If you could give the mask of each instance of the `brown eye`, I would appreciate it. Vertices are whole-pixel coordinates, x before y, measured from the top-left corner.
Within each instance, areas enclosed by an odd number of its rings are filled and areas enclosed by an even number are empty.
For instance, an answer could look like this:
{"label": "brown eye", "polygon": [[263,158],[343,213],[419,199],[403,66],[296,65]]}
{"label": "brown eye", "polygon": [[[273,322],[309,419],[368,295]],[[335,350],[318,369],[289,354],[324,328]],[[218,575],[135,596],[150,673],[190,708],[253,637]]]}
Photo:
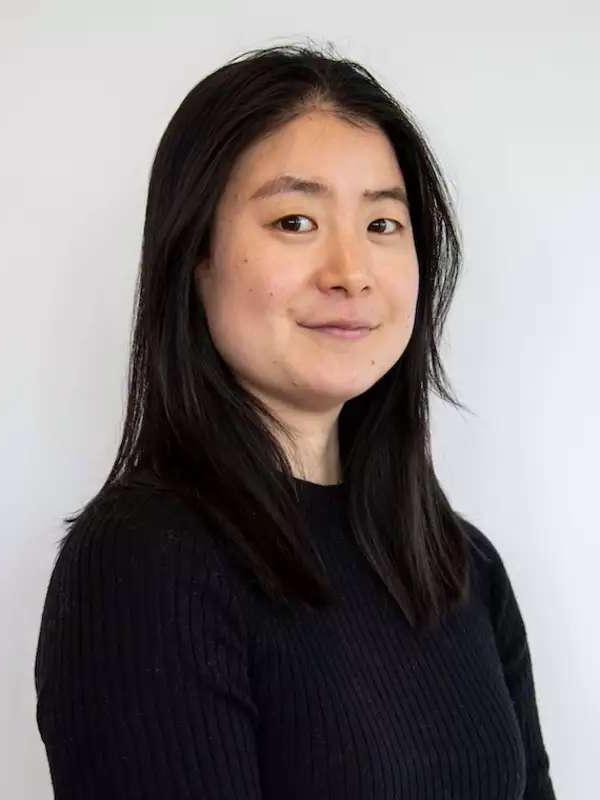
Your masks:
{"label": "brown eye", "polygon": [[295,221],[303,219],[308,220],[309,218],[303,215],[288,215],[277,220],[273,223],[273,227],[275,227],[286,232],[311,232],[309,231],[301,231],[295,230],[291,228],[280,228],[278,223],[286,223],[291,220],[293,225]]}
{"label": "brown eye", "polygon": [[[404,226],[396,220],[395,220],[388,218],[381,218],[383,219],[376,220],[372,223],[371,224],[371,225],[375,224],[379,224],[388,222],[392,222],[396,224],[400,230],[401,230]],[[392,234],[395,231],[391,231]],[[378,232],[382,232],[381,230]]]}

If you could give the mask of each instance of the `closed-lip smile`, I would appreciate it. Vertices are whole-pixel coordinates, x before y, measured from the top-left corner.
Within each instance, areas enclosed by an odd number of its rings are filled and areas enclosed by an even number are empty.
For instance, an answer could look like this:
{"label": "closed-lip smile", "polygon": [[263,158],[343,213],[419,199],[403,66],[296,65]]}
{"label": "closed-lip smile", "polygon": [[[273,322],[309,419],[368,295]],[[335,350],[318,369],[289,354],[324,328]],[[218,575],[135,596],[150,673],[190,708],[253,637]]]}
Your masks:
{"label": "closed-lip smile", "polygon": [[370,322],[364,319],[344,317],[322,321],[314,323],[300,323],[303,327],[314,328],[327,327],[334,328],[338,328],[350,330],[362,329],[366,328],[370,329],[373,327]]}

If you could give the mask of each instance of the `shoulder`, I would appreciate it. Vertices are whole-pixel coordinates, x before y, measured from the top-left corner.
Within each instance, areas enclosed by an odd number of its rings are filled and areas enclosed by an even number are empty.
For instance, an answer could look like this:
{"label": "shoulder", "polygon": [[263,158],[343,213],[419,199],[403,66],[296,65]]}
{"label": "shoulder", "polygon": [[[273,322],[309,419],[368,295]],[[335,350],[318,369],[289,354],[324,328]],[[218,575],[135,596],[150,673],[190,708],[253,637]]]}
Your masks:
{"label": "shoulder", "polygon": [[461,521],[467,535],[468,551],[471,562],[476,578],[482,587],[488,603],[495,605],[499,600],[499,594],[511,589],[510,581],[500,549],[487,533],[478,526],[461,516]]}
{"label": "shoulder", "polygon": [[71,556],[85,543],[90,544],[96,540],[118,539],[129,546],[147,551],[170,548],[193,541],[198,547],[207,551],[214,549],[214,541],[201,514],[172,492],[148,486],[134,485],[116,485],[110,487],[87,503],[60,543],[61,558]]}
{"label": "shoulder", "polygon": [[105,594],[114,590],[137,597],[152,592],[164,599],[169,591],[204,591],[210,589],[211,596],[219,592],[230,601],[245,591],[242,575],[230,558],[218,535],[202,513],[173,492],[148,486],[111,486],[86,505],[61,541],[51,580],[60,583],[64,592],[75,592],[90,586]]}
{"label": "shoulder", "polygon": [[[191,670],[195,676],[200,668],[218,682],[224,651],[242,665],[254,631],[254,618],[241,577],[205,523],[203,515],[173,493],[148,487],[115,486],[103,491],[90,501],[68,529],[51,573],[43,607],[35,664],[36,686],[42,697],[42,710],[57,701],[56,687],[59,680],[65,691],[72,691],[74,677],[98,688],[102,681],[114,680],[114,684],[104,686],[107,693],[135,677],[135,682],[166,679],[168,684],[151,690],[177,691],[180,670]],[[155,665],[156,676],[149,675],[149,665]]]}
{"label": "shoulder", "polygon": [[524,626],[517,595],[503,557],[498,547],[482,529],[462,517],[470,545],[470,551],[477,579],[482,587],[487,606],[496,632],[503,630],[516,631],[523,635]]}
{"label": "shoulder", "polygon": [[460,520],[467,535],[467,539],[470,555],[478,569],[487,573],[494,570],[502,560],[501,556],[495,544],[483,530],[466,518],[461,516]]}

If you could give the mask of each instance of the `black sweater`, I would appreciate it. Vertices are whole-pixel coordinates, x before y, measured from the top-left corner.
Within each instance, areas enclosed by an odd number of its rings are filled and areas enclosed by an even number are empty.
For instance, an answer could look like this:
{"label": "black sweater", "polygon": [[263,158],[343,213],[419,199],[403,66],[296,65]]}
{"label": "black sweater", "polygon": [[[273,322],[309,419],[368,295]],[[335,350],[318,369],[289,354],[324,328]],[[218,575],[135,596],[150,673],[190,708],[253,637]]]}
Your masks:
{"label": "black sweater", "polygon": [[524,623],[503,562],[489,539],[473,525],[474,544],[469,544],[477,577],[469,604],[446,618],[440,628],[419,641],[351,538],[343,507],[344,486],[325,486],[295,479],[316,541],[334,585],[343,597],[343,607],[280,616],[250,593],[241,573],[215,538],[207,535],[199,517],[173,496],[143,488],[113,490],[94,513],[85,513],[74,527],[54,565],[47,590],[36,657],[37,724],[45,746],[56,799],[233,800],[417,800],[555,800],[537,710],[531,660]]}

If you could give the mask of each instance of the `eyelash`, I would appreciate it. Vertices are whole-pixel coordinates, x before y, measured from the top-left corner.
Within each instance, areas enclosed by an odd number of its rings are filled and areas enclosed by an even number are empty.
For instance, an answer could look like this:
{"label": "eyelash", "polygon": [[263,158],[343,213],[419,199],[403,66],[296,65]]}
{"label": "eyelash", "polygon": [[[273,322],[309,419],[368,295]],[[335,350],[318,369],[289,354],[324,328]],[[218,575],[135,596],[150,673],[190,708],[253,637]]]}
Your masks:
{"label": "eyelash", "polygon": [[[311,219],[305,215],[295,214],[291,214],[280,218],[271,224],[271,227],[276,228],[282,232],[287,233],[299,233],[304,234],[312,232],[310,231],[286,231],[276,226],[284,220],[302,218]],[[390,221],[395,223],[401,231],[405,226],[395,219],[389,218],[379,218],[373,221],[375,222],[384,221]],[[383,234],[381,235],[388,236],[392,234]]]}

